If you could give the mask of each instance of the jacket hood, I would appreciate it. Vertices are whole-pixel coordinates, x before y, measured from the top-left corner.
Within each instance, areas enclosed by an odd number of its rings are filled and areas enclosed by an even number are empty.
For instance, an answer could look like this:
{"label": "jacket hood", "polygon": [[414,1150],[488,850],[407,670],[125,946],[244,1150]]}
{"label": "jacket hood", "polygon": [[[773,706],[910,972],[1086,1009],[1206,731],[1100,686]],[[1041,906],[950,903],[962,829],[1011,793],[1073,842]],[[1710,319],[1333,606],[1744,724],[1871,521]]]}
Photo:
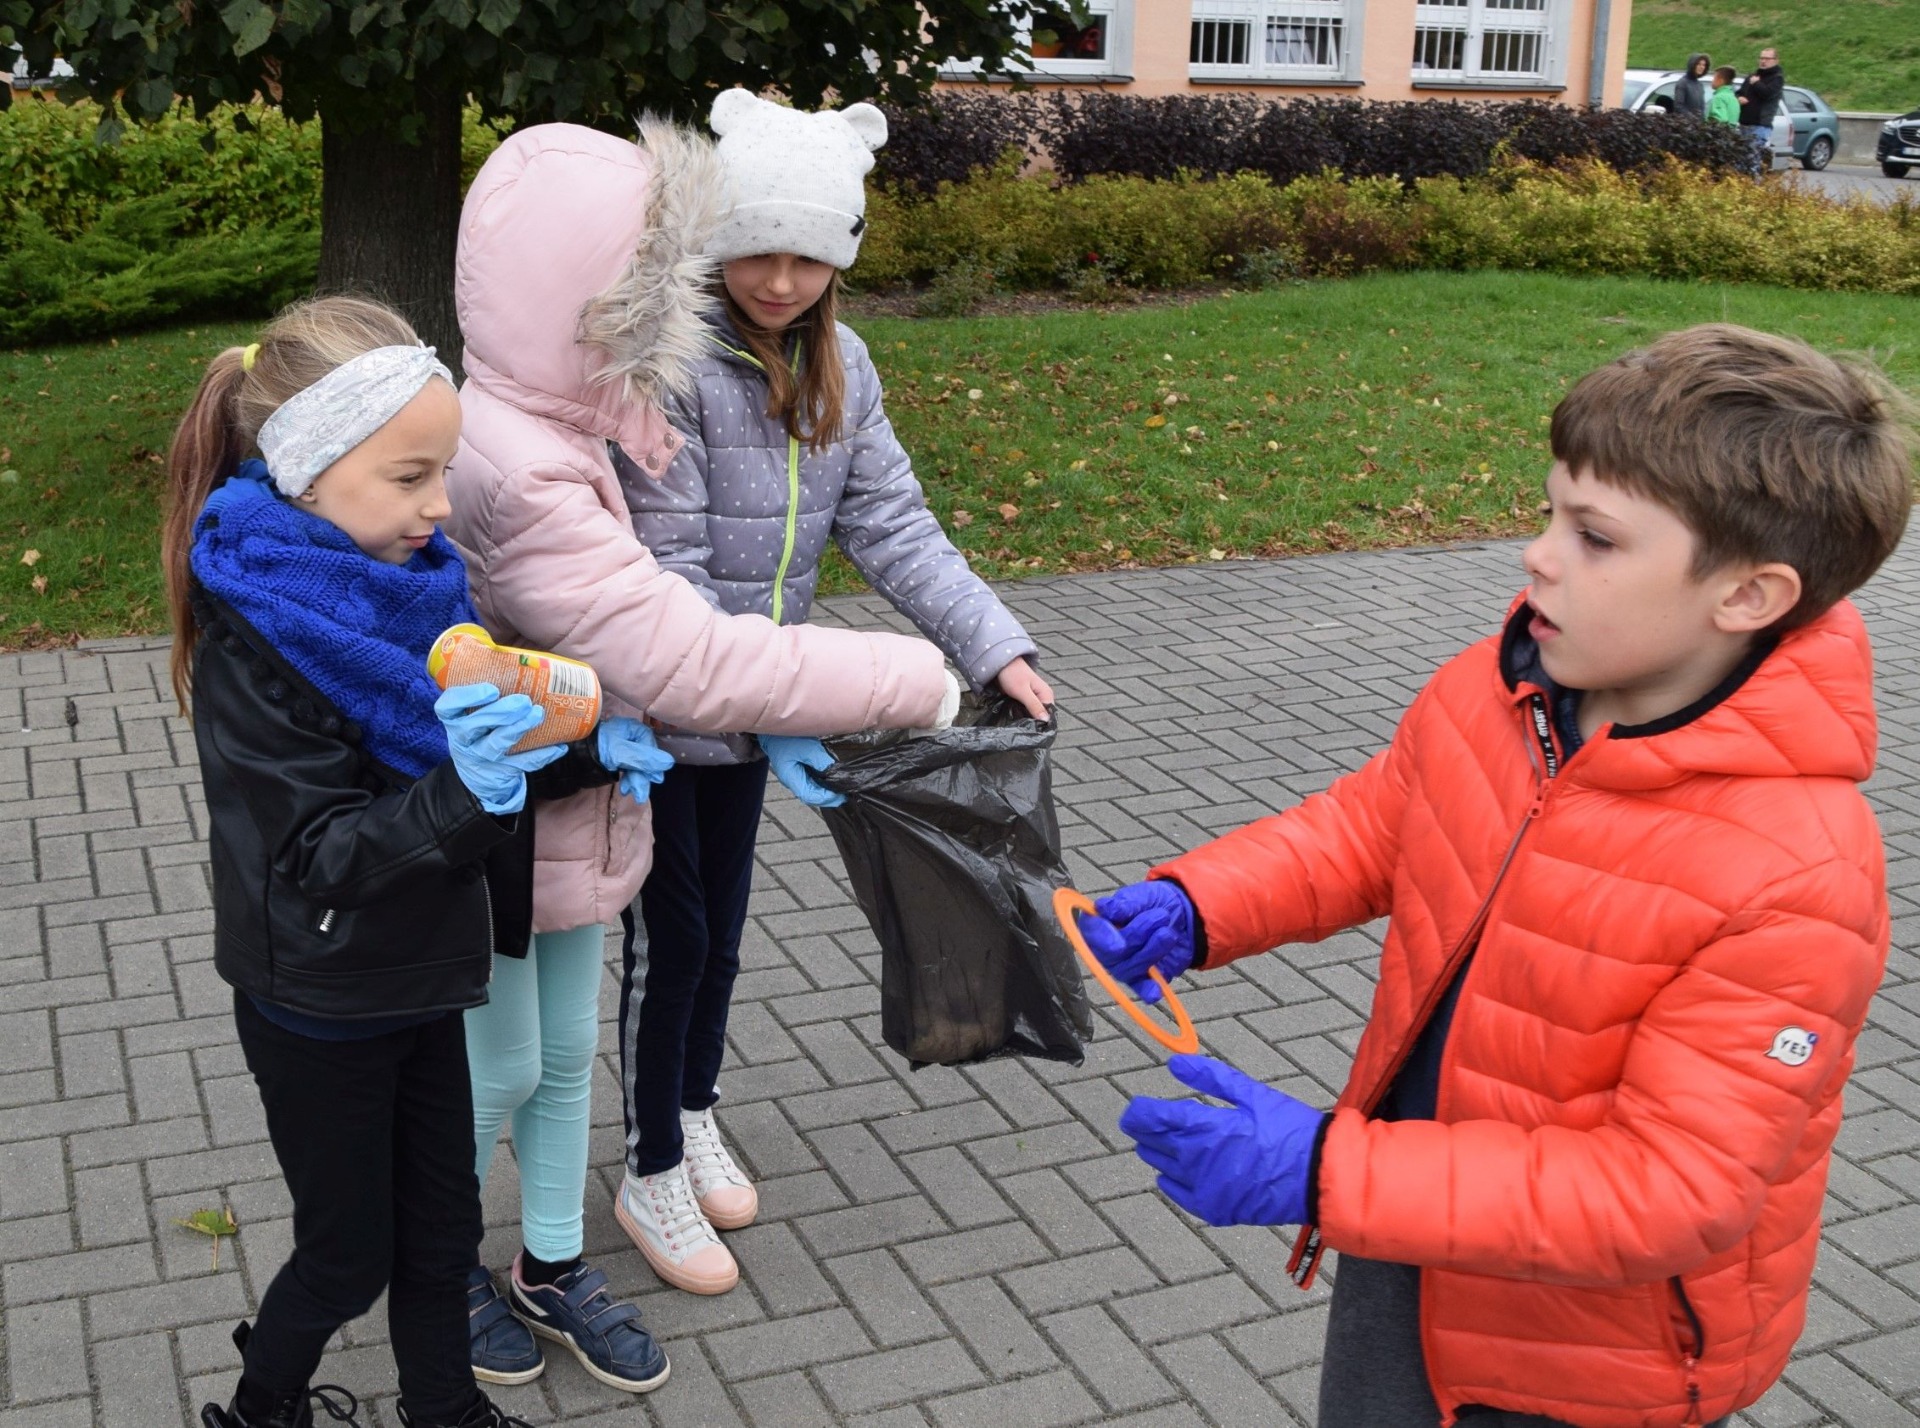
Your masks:
{"label": "jacket hood", "polygon": [[[1873,701],[1871,648],[1864,622],[1852,602],[1842,601],[1814,621],[1756,649],[1719,686],[1685,709],[1645,725],[1613,727],[1605,739],[1592,741],[1568,772],[1587,782],[1618,788],[1663,788],[1693,774],[1763,777],[1835,777],[1861,782],[1871,774],[1877,750],[1877,720]],[[1519,675],[1532,661],[1534,643],[1527,631],[1527,608],[1523,597],[1511,609],[1500,648],[1500,677],[1508,697],[1521,697],[1527,690]]]}
{"label": "jacket hood", "polygon": [[1711,57],[1708,53],[1697,52],[1690,55],[1683,72],[1685,76],[1699,79],[1703,81],[1710,77],[1710,72],[1697,76],[1693,74],[1694,66],[1703,60],[1710,61]]}
{"label": "jacket hood", "polygon": [[706,350],[711,263],[702,252],[725,207],[725,183],[710,143],[684,129],[650,118],[641,122],[639,143],[575,125],[534,126],[509,137],[483,165],[462,206],[454,290],[469,380],[510,405],[614,441],[649,470],[663,469],[679,441],[658,410],[664,396],[689,390],[693,366]]}

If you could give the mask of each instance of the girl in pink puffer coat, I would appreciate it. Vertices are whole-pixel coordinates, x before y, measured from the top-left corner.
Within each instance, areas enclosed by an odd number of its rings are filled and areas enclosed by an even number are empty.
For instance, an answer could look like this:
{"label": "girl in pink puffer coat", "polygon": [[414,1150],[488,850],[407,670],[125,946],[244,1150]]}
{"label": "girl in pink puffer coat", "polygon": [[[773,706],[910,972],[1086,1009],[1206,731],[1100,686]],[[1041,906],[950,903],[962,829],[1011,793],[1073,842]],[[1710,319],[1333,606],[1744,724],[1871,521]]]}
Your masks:
{"label": "girl in pink puffer coat", "polygon": [[[643,122],[640,144],[572,125],[537,126],[510,137],[484,164],[463,205],[456,272],[456,306],[466,346],[462,444],[446,478],[454,512],[445,527],[467,561],[474,603],[497,638],[586,660],[598,670],[612,712],[643,715],[683,729],[819,735],[875,727],[931,727],[950,717],[959,693],[938,649],[923,640],[721,615],[682,577],[664,572],[638,539],[609,453],[615,444],[645,471],[662,473],[681,442],[658,408],[667,393],[684,390],[703,344],[711,267],[699,254],[724,208],[724,184],[709,144],[663,123]],[[533,944],[523,957],[496,956],[490,1003],[467,1015],[480,1179],[509,1113],[522,1177],[522,1244],[503,1300],[485,1268],[475,1267],[471,1298],[475,1374],[489,1382],[525,1382],[540,1373],[540,1356],[520,1318],[569,1347],[597,1380],[638,1392],[665,1382],[667,1364],[629,1306],[612,1303],[602,1273],[581,1261],[589,1097],[606,924],[634,897],[650,865],[648,810],[610,788],[537,807]]]}

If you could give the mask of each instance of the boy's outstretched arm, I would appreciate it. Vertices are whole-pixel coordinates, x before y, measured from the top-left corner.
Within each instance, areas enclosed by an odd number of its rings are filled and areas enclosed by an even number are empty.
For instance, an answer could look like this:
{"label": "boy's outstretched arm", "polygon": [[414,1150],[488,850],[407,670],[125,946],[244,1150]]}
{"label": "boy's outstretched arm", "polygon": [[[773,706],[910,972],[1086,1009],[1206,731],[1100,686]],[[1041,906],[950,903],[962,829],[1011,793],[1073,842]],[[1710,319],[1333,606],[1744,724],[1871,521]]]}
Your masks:
{"label": "boy's outstretched arm", "polygon": [[[1806,1136],[1810,1116],[1833,1107],[1886,960],[1885,907],[1865,870],[1848,862],[1806,870],[1739,914],[1656,995],[1634,1026],[1611,1104],[1590,1128],[1522,1125],[1500,1120],[1372,1122],[1354,1109],[1338,1110],[1324,1135],[1316,1180],[1318,1220],[1330,1247],[1370,1258],[1579,1285],[1646,1283],[1680,1273],[1738,1242],[1752,1228],[1770,1185],[1817,1166],[1831,1139]],[[1462,1077],[1497,1075],[1497,1067],[1470,1065],[1458,1047],[1450,1049],[1441,1096]],[[1470,1009],[1464,1003],[1453,1033],[1461,1036]]]}

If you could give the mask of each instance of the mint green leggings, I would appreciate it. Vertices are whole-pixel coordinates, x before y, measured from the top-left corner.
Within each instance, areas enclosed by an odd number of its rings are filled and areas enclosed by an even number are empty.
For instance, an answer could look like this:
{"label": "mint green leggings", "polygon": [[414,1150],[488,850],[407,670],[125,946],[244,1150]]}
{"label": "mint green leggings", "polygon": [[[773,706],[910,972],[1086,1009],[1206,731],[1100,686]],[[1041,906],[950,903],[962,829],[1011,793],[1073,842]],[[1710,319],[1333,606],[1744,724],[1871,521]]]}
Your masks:
{"label": "mint green leggings", "polygon": [[583,1205],[587,1168],[592,1065],[598,1041],[598,992],[604,965],[605,928],[595,925],[533,936],[526,958],[493,957],[489,1002],[464,1014],[474,1104],[477,1177],[483,1185],[501,1128],[510,1114],[521,1182],[523,1244],[532,1255],[547,1261],[566,1261],[581,1254],[583,1246]]}

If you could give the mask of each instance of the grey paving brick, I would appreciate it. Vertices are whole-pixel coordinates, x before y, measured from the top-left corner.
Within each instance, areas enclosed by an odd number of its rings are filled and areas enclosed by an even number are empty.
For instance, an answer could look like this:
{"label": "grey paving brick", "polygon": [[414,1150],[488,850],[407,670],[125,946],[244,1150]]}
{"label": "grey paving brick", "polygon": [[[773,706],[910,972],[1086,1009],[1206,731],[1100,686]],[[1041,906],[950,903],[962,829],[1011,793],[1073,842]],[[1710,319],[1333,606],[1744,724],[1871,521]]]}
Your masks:
{"label": "grey paving brick", "polygon": [[1013,1218],[1014,1212],[989,1181],[980,1173],[958,1147],[940,1147],[901,1157],[900,1162],[911,1174],[948,1220],[958,1228],[969,1228]]}
{"label": "grey paving brick", "polygon": [[93,1425],[97,1428],[92,1401],[86,1397],[14,1409],[0,1409],[0,1428],[88,1428]]}
{"label": "grey paving brick", "polygon": [[1052,1372],[1010,1383],[977,1389],[933,1400],[928,1409],[941,1428],[1001,1428],[1013,1422],[1037,1428],[1099,1421],[1101,1410],[1087,1391],[1069,1372]]}
{"label": "grey paving brick", "polygon": [[1784,1375],[1787,1382],[1841,1422],[1881,1428],[1906,1428],[1920,1421],[1873,1384],[1829,1353],[1818,1353],[1791,1361]]}
{"label": "grey paving brick", "polygon": [[11,1308],[5,1314],[10,1399],[15,1405],[85,1395],[90,1389],[80,1304],[69,1300]]}
{"label": "grey paving brick", "polygon": [[792,1372],[737,1384],[734,1390],[754,1428],[829,1428],[838,1420],[808,1379],[802,1373]]}
{"label": "grey paving brick", "polygon": [[1052,1254],[1024,1222],[1013,1222],[919,1240],[899,1247],[904,1263],[919,1282],[930,1285],[986,1273],[997,1273],[1049,1259]]}
{"label": "grey paving brick", "polygon": [[992,1278],[975,1278],[933,1288],[933,1298],[966,1345],[995,1379],[1019,1377],[1053,1367],[1058,1361],[1053,1351]]}
{"label": "grey paving brick", "polygon": [[1093,1305],[1042,1318],[1042,1329],[1108,1408],[1120,1412],[1175,1398],[1176,1390],[1155,1365],[1148,1353],[1128,1336],[1101,1306]]}
{"label": "grey paving brick", "polygon": [[1910,1203],[1833,1226],[1827,1233],[1831,1241],[1868,1265],[1879,1268],[1920,1258],[1920,1204]]}
{"label": "grey paving brick", "polygon": [[843,1301],[857,1313],[876,1343],[888,1348],[946,1336],[947,1327],[889,1250],[878,1249],[828,1260],[826,1268],[840,1288]]}
{"label": "grey paving brick", "polygon": [[718,1369],[731,1378],[746,1379],[821,1364],[832,1360],[867,1354],[873,1345],[848,1309],[836,1308],[805,1315],[793,1316],[765,1324],[729,1329],[707,1336],[706,1345]]}
{"label": "grey paving brick", "polygon": [[924,1198],[918,1195],[806,1217],[797,1222],[801,1234],[817,1255],[827,1257],[939,1233],[946,1228],[937,1213]]}
{"label": "grey paving brick", "polygon": [[1104,1203],[1101,1210],[1122,1236],[1165,1279],[1172,1282],[1218,1273],[1223,1267],[1219,1258],[1191,1227],[1190,1222],[1157,1194],[1121,1198]]}
{"label": "grey paving brick", "polygon": [[776,1222],[758,1224],[728,1235],[728,1243],[748,1280],[775,1316],[834,1306],[841,1300],[788,1225]]}
{"label": "grey paving brick", "polygon": [[830,1404],[844,1413],[857,1413],[978,1384],[984,1375],[960,1346],[948,1339],[925,1344],[898,1348],[822,1367],[814,1374]]}
{"label": "grey paving brick", "polygon": [[138,1164],[126,1163],[75,1171],[73,1178],[75,1216],[81,1244],[87,1248],[148,1241],[150,1234],[145,1193]]}
{"label": "grey paving brick", "polygon": [[1055,1170],[1045,1169],[1008,1177],[999,1182],[1022,1215],[1060,1255],[1071,1254],[1115,1244],[1118,1240],[1113,1230]]}
{"label": "grey paving brick", "polygon": [[1013,1296],[1031,1316],[1111,1299],[1117,1295],[1159,1284],[1157,1277],[1133,1250],[1122,1245],[1110,1249],[1081,1254],[1069,1259],[1057,1259],[1007,1274],[1005,1282]]}
{"label": "grey paving brick", "polygon": [[155,1421],[169,1421],[179,1410],[179,1392],[170,1343],[166,1334],[154,1333],[132,1338],[95,1342],[92,1352],[99,1388],[101,1428],[151,1428]]}
{"label": "grey paving brick", "polygon": [[1273,1421],[1277,1407],[1269,1392],[1212,1337],[1182,1340],[1162,1346],[1156,1354],[1162,1364],[1195,1403],[1220,1423],[1253,1423]]}
{"label": "grey paving brick", "polygon": [[1142,1343],[1156,1344],[1241,1323],[1272,1313],[1270,1307],[1245,1282],[1233,1274],[1222,1275],[1117,1299],[1111,1307],[1118,1320]]}
{"label": "grey paving brick", "polygon": [[914,1185],[895,1158],[865,1124],[851,1124],[824,1128],[814,1132],[807,1138],[821,1159],[857,1201],[870,1201],[895,1198],[913,1192]]}

